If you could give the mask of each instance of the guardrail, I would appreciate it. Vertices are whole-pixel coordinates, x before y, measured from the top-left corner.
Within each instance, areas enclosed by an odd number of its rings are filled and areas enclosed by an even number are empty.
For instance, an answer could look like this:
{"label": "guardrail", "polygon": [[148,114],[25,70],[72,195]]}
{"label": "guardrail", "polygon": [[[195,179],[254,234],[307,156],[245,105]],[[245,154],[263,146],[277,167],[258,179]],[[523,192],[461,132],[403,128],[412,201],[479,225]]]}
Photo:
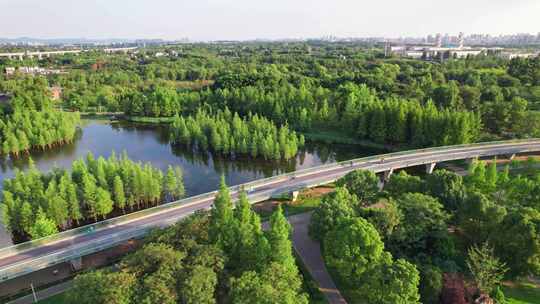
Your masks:
{"label": "guardrail", "polygon": [[[376,165],[381,158],[389,160],[397,157],[414,154],[420,156],[441,151],[450,152],[454,149],[464,153],[469,150],[474,150],[481,147],[490,148],[504,147],[521,144],[525,145],[540,144],[540,140],[536,139],[530,140],[516,140],[438,147],[397,152],[361,158],[313,167],[262,179],[230,187],[231,194],[237,193],[241,188],[250,189],[268,185],[293,178],[356,165],[360,163],[367,164],[371,162]],[[188,204],[211,199],[216,195],[217,191],[213,191],[161,205],[103,221],[73,229],[50,236],[5,248],[0,249],[0,258],[20,253],[35,248],[78,237],[104,229],[127,223],[147,216],[169,211],[180,208]],[[45,267],[89,254],[101,250],[103,246],[111,247],[119,243],[108,240],[107,244],[98,245],[94,243],[86,245],[90,248],[76,247],[72,250],[62,252],[57,256],[51,253],[49,261],[34,261],[24,263],[25,267],[31,267],[24,272],[35,271],[35,267]],[[140,227],[122,233],[121,241],[136,237],[140,237],[146,233],[148,227]],[[328,182],[329,178],[322,178],[309,184],[293,187],[284,187],[277,190],[286,191],[296,190],[300,188],[311,187]],[[254,194],[249,196],[252,203],[270,198],[271,194]],[[10,269],[14,272],[18,264],[5,268],[0,276],[0,282],[11,275],[4,271]],[[441,158],[436,157],[431,161],[436,161]],[[21,275],[20,269],[16,274]]]}

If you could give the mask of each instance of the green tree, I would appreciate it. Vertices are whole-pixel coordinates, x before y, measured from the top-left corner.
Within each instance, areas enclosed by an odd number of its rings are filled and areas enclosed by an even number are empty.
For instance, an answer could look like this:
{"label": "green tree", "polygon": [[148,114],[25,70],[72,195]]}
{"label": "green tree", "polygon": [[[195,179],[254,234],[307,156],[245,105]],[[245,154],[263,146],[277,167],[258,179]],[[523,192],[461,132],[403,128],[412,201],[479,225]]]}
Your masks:
{"label": "green tree", "polygon": [[270,252],[269,257],[271,262],[275,262],[285,266],[291,269],[296,269],[295,262],[292,250],[292,243],[289,239],[292,229],[284,215],[281,206],[278,206],[271,216],[269,221],[270,227],[266,233],[270,248]]}
{"label": "green tree", "polygon": [[391,195],[396,197],[406,193],[420,193],[424,192],[425,187],[425,183],[419,176],[410,175],[405,171],[400,171],[399,173],[391,175],[389,181],[385,184],[384,189],[386,191]]}
{"label": "green tree", "polygon": [[427,176],[426,181],[426,186],[428,193],[434,197],[439,199],[447,211],[456,211],[461,205],[465,197],[465,188],[462,177],[452,172],[445,170],[438,170]]}
{"label": "green tree", "polygon": [[225,182],[224,176],[222,176],[218,193],[215,198],[213,207],[211,211],[210,219],[209,236],[213,243],[217,244],[220,248],[226,252],[231,252],[235,245],[234,242],[234,237],[233,233],[234,229],[233,206],[229,190]]}
{"label": "green tree", "polygon": [[376,201],[379,190],[378,185],[379,180],[377,176],[372,171],[364,170],[357,170],[347,174],[336,182],[336,185],[340,187],[346,187],[350,193],[356,195],[359,200],[361,204],[368,205],[375,203]]}
{"label": "green tree", "polygon": [[399,225],[402,220],[403,216],[401,211],[398,207],[395,201],[389,199],[382,208],[378,207],[373,207],[361,208],[358,210],[358,214],[369,221],[377,230],[382,238],[385,240],[389,240],[394,231]]}
{"label": "green tree", "polygon": [[425,265],[420,268],[420,289],[421,299],[422,303],[429,304],[438,304],[440,299],[440,295],[443,287],[443,278],[442,271],[438,267],[430,265]]}
{"label": "green tree", "polygon": [[379,235],[374,227],[366,220],[362,218],[354,218],[343,222],[327,234],[324,240],[324,253],[325,261],[328,266],[336,270],[343,282],[347,282],[351,286],[357,286],[362,283],[367,274],[384,261],[391,259],[390,255],[384,251],[384,245]]}
{"label": "green tree", "polygon": [[98,187],[96,191],[96,196],[95,209],[92,211],[94,215],[93,215],[96,220],[98,216],[105,218],[113,209],[113,202],[111,198],[110,193],[104,189],[100,187]]}
{"label": "green tree", "polygon": [[45,212],[39,207],[36,217],[35,222],[29,233],[32,239],[37,239],[51,235],[56,234],[58,230],[54,221],[46,217]]}
{"label": "green tree", "polygon": [[272,263],[260,274],[253,271],[246,271],[238,278],[232,278],[230,284],[230,294],[231,302],[235,304],[307,304],[308,299],[306,294],[301,293],[301,287],[302,283],[299,276],[285,266],[278,263]]}
{"label": "green tree", "polygon": [[235,241],[236,247],[230,259],[233,264],[233,269],[240,273],[244,270],[262,269],[265,265],[267,256],[270,250],[268,242],[262,231],[259,215],[252,211],[248,200],[246,192],[242,190],[234,211],[235,223]]}
{"label": "green tree", "polygon": [[481,292],[488,295],[494,291],[495,287],[499,285],[503,278],[506,271],[505,264],[501,262],[494,254],[494,249],[489,246],[488,243],[484,243],[480,246],[473,246],[468,250],[467,265],[476,285]]}
{"label": "green tree", "polygon": [[132,297],[136,289],[136,277],[132,274],[121,272],[117,272],[109,273],[101,270],[97,270],[76,276],[73,282],[73,287],[67,292],[67,298],[70,303],[91,304],[127,304],[132,303]]}
{"label": "green tree", "polygon": [[122,180],[120,176],[116,175],[114,178],[113,185],[114,200],[116,204],[116,206],[124,212],[125,212],[126,200],[126,198],[124,190],[124,186]]}
{"label": "green tree", "polygon": [[196,265],[183,282],[180,291],[182,303],[189,304],[211,304],[216,303],[215,295],[214,295],[218,280],[216,274],[212,268]]}
{"label": "green tree", "polygon": [[419,304],[420,297],[418,287],[420,280],[419,272],[414,265],[402,259],[381,264],[376,267],[374,271],[370,272],[369,278],[364,280],[363,284],[357,287],[362,299],[366,299],[367,303],[382,304],[392,304],[396,303],[407,304]]}
{"label": "green tree", "polygon": [[358,203],[358,201],[355,195],[351,195],[347,189],[343,187],[337,187],[334,193],[329,194],[322,198],[321,203],[315,210],[313,213],[310,224],[309,229],[310,236],[317,240],[322,241],[327,233],[335,228],[343,221],[345,221],[355,216],[355,212],[354,209]]}
{"label": "green tree", "polygon": [[169,201],[173,199],[174,199],[176,193],[177,185],[177,181],[176,176],[174,170],[172,166],[168,166],[167,172],[164,179],[164,189],[166,193],[167,200]]}
{"label": "green tree", "polygon": [[525,207],[510,210],[502,222],[498,225],[496,231],[489,237],[489,243],[493,245],[497,256],[509,268],[508,273],[509,277],[523,276],[531,274],[540,275],[540,236],[538,232],[540,229],[540,212],[534,209]]}
{"label": "green tree", "polygon": [[397,200],[397,205],[403,216],[400,223],[392,234],[389,244],[392,248],[392,252],[398,252],[408,256],[413,256],[420,252],[426,252],[431,248],[430,245],[447,236],[447,222],[449,218],[449,214],[444,211],[443,207],[436,198],[431,197],[427,195],[416,193],[409,193],[404,195]]}

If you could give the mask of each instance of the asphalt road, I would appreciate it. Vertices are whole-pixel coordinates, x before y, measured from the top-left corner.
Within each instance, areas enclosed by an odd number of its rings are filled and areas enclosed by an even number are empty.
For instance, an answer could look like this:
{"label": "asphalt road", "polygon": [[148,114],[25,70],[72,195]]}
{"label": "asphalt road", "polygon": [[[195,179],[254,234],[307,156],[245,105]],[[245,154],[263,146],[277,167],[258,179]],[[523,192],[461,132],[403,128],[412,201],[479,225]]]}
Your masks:
{"label": "asphalt road", "polygon": [[[397,156],[385,156],[384,161],[372,159],[368,161],[348,164],[332,168],[328,168],[323,171],[302,173],[295,177],[276,177],[275,181],[270,181],[266,184],[250,189],[248,197],[253,198],[259,196],[269,195],[280,191],[301,188],[318,183],[330,182],[353,170],[360,169],[367,169],[380,172],[435,162],[470,158],[480,156],[488,156],[540,151],[540,140],[532,140],[524,143],[496,144],[463,148],[450,148],[443,150],[425,152],[421,150]],[[162,210],[144,217],[110,227],[104,227],[83,235],[72,237],[39,247],[0,256],[0,281],[11,268],[24,267],[28,264],[45,258],[70,252],[76,252],[86,247],[101,246],[121,238],[123,234],[147,227],[157,227],[171,224],[178,220],[191,214],[196,210],[207,209],[211,207],[214,198],[210,197],[171,209]],[[239,193],[232,192],[233,198]]]}

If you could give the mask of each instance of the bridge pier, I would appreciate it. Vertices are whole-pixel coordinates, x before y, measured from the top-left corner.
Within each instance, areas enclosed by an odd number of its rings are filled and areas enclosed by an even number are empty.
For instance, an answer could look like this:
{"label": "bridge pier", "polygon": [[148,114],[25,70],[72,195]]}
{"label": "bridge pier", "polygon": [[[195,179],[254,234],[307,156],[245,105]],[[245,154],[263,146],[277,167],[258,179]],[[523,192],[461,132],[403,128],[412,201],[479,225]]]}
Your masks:
{"label": "bridge pier", "polygon": [[70,260],[70,264],[72,268],[74,271],[78,271],[82,269],[82,257],[80,257]]}
{"label": "bridge pier", "polygon": [[478,157],[472,157],[474,158],[469,158],[465,159],[466,163],[468,164],[466,165],[471,165],[473,163],[478,161]]}
{"label": "bridge pier", "polygon": [[380,192],[381,191],[382,191],[384,187],[385,184],[384,180],[380,179],[379,180],[377,185]]}
{"label": "bridge pier", "polygon": [[391,175],[392,175],[394,170],[392,167],[392,169],[385,171],[384,170],[383,177],[383,182],[385,182],[389,180]]}
{"label": "bridge pier", "polygon": [[431,164],[426,164],[426,173],[428,174],[432,174],[434,170],[435,166],[436,168],[437,163],[429,163]]}
{"label": "bridge pier", "polygon": [[19,55],[18,58],[20,61],[23,61],[23,55]]}
{"label": "bridge pier", "polygon": [[513,154],[508,154],[504,156],[509,160],[513,160],[515,158],[516,154],[515,153]]}

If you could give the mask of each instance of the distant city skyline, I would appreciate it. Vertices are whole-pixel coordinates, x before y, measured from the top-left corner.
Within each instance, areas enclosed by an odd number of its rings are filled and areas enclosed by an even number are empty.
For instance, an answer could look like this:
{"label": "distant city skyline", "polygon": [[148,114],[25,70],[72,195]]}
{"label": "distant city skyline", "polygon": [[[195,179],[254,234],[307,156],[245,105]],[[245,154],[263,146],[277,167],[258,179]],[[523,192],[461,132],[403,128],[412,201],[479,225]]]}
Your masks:
{"label": "distant city skyline", "polygon": [[30,37],[35,38],[141,39],[158,38],[169,40],[188,38],[195,41],[214,40],[234,40],[312,38],[330,35],[340,37],[423,37],[437,33],[456,35],[460,32],[491,35],[524,33],[537,34],[540,30],[540,20],[537,16],[540,11],[540,0],[516,0],[511,3],[507,0],[445,1],[421,0],[400,1],[310,0],[280,0],[268,1],[246,0],[207,0],[193,1],[171,0],[116,0],[112,1],[100,0],[77,1],[67,0],[0,0],[0,38]]}

